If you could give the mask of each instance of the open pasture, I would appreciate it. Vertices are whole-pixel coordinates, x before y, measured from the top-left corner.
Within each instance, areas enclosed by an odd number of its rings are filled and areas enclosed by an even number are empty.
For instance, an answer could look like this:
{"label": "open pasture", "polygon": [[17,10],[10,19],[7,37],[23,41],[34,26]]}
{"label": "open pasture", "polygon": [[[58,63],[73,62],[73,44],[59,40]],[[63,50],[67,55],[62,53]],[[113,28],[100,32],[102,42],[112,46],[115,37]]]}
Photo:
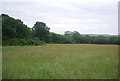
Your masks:
{"label": "open pasture", "polygon": [[50,79],[48,78],[57,79],[114,79],[118,78],[117,73],[118,75],[118,46],[116,45],[104,45],[84,44],[47,44],[49,45],[39,46],[3,46],[2,51],[2,55],[3,63],[2,67],[3,71],[2,75],[3,79]]}

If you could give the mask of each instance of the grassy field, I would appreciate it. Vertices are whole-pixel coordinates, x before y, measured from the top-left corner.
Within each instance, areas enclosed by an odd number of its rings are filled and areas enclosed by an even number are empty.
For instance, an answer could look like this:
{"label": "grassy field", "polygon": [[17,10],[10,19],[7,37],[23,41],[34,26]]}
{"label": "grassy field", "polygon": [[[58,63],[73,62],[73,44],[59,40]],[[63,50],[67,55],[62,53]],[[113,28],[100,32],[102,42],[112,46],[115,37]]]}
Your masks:
{"label": "grassy field", "polygon": [[2,69],[3,67],[3,71],[2,75],[3,79],[47,79],[51,78],[56,79],[99,79],[115,79],[119,76],[117,76],[118,72],[118,46],[116,45],[105,45],[79,44],[48,44],[50,45],[42,46],[3,46],[3,64]]}

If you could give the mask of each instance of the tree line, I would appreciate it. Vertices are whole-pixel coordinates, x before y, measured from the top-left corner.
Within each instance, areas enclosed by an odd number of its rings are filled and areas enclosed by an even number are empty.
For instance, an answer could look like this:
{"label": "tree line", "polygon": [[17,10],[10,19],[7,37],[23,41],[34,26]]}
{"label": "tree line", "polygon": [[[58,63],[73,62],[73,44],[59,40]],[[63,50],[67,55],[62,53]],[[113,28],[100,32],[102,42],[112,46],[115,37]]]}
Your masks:
{"label": "tree line", "polygon": [[5,14],[1,14],[0,16],[2,19],[2,45],[42,45],[46,43],[51,43],[68,44],[77,44],[75,43],[80,44],[120,44],[119,40],[120,38],[120,37],[112,36],[108,37],[102,36],[96,36],[98,37],[86,35],[84,36],[79,33],[80,32],[74,31],[65,31],[65,33],[63,35],[52,32],[50,32],[50,27],[47,26],[46,23],[37,21],[32,28],[31,28],[26,25],[19,19],[15,19],[11,17],[10,16]]}

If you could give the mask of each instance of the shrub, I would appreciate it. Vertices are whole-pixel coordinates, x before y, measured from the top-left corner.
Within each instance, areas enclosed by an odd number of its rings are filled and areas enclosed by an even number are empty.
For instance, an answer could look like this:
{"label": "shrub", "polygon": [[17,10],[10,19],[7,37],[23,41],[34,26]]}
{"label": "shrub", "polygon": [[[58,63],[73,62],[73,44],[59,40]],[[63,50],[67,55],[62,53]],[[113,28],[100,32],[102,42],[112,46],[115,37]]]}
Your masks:
{"label": "shrub", "polygon": [[42,45],[46,43],[42,41],[37,39],[10,39],[8,40],[4,40],[2,41],[2,45],[9,45],[18,46],[29,45],[33,45],[37,46],[38,45]]}

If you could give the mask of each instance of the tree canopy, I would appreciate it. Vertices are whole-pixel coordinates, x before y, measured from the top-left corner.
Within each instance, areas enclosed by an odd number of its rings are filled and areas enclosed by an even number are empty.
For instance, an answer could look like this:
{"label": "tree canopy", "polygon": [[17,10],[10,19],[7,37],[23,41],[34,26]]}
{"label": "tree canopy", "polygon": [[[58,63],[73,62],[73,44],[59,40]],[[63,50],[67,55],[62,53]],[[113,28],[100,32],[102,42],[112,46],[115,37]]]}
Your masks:
{"label": "tree canopy", "polygon": [[48,42],[47,39],[48,41],[48,37],[50,28],[47,27],[49,26],[45,26],[47,25],[43,22],[36,22],[33,27],[32,29],[35,37],[39,38],[40,40]]}
{"label": "tree canopy", "polygon": [[50,28],[46,25],[46,23],[39,21],[36,22],[32,28],[30,28],[26,25],[19,19],[14,19],[14,18],[9,16],[5,14],[1,14],[0,16],[2,19],[2,35],[3,45],[41,45],[45,43],[52,43],[69,44],[76,43],[81,44],[79,43],[86,44],[120,44],[120,37],[114,36],[107,37],[103,36],[97,36],[97,37],[86,35],[81,35],[79,32],[75,31],[65,31],[64,35],[59,34],[52,32],[50,32]]}

